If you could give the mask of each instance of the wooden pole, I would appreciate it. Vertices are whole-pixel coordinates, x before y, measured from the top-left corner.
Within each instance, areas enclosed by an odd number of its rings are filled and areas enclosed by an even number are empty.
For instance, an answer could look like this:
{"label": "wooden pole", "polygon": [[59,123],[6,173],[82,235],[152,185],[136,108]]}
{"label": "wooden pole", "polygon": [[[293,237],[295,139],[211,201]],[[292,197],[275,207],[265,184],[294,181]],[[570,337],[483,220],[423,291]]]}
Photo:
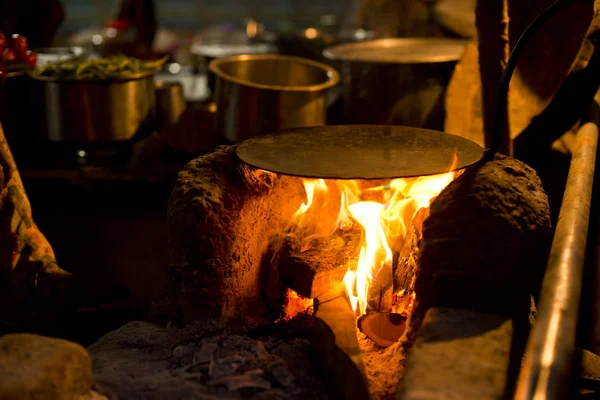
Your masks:
{"label": "wooden pole", "polygon": [[[509,46],[508,25],[509,21],[507,0],[477,0],[475,12],[478,38],[479,62],[482,89],[482,105],[485,146],[489,148],[492,142],[492,135],[499,83],[509,55]],[[499,152],[505,155],[512,156],[512,142],[510,134],[507,111],[505,110],[506,115],[502,141]]]}

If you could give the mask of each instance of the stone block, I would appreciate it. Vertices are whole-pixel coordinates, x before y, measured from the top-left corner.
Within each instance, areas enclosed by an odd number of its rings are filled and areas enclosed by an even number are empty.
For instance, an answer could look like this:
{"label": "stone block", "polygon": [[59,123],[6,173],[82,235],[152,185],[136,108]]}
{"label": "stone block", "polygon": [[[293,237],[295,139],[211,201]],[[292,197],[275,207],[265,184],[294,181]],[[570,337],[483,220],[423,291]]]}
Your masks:
{"label": "stone block", "polygon": [[10,334],[0,337],[0,400],[73,400],[78,399],[90,392],[92,385],[92,377],[91,362],[88,352],[78,344],[61,339],[45,337],[31,334]]}
{"label": "stone block", "polygon": [[505,317],[462,309],[442,308],[431,308],[426,314],[406,364],[405,375],[399,386],[397,400],[465,400],[494,400],[504,398],[507,380],[513,331],[512,321]]}

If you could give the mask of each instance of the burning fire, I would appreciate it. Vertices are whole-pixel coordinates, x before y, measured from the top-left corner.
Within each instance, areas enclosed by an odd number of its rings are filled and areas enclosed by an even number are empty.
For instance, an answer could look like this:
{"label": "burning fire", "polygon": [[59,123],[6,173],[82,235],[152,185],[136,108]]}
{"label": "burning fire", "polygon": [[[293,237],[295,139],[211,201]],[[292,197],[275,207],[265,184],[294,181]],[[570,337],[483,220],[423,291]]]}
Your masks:
{"label": "burning fire", "polygon": [[[429,207],[430,203],[456,176],[455,171],[442,174],[415,178],[395,179],[382,186],[368,187],[369,181],[307,179],[303,179],[307,199],[295,213],[296,222],[303,238],[303,250],[310,248],[313,241],[327,236],[356,222],[363,228],[363,235],[358,262],[355,268],[349,265],[344,282],[353,309],[358,315],[366,313],[368,295],[372,283],[383,268],[391,271],[393,259],[393,249],[400,249],[414,216],[421,208]],[[456,163],[456,157],[449,170],[453,170]]]}

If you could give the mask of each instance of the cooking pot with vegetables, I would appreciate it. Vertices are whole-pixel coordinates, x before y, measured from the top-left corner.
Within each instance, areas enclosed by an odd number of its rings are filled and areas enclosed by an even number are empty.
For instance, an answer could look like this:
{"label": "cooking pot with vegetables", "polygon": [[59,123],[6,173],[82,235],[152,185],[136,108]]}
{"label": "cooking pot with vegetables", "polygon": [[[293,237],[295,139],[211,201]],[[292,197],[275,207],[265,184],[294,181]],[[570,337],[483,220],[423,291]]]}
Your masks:
{"label": "cooking pot with vegetables", "polygon": [[90,60],[72,60],[45,65],[29,74],[35,83],[37,103],[41,110],[45,134],[51,140],[57,142],[90,143],[126,141],[138,136],[145,136],[153,131],[155,116],[155,98],[154,75],[166,60],[147,61],[121,56]]}

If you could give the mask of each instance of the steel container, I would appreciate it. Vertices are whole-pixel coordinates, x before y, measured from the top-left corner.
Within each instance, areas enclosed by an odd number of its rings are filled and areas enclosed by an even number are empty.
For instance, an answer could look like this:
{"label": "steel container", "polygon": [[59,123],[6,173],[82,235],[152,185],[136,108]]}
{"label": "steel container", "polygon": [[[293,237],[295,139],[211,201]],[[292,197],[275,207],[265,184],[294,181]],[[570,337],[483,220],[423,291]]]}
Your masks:
{"label": "steel container", "polygon": [[[246,43],[215,43],[199,44],[191,47],[191,52],[196,56],[202,58],[205,66],[208,66],[212,61],[216,59],[241,55],[252,55],[276,53],[278,51],[277,47],[270,43],[255,43],[250,42]],[[216,84],[216,77],[209,69],[207,72],[207,86],[211,93],[215,94]]]}
{"label": "steel container", "polygon": [[68,142],[87,143],[128,141],[137,135],[141,136],[151,133],[154,127],[156,97],[155,96],[154,73],[141,73],[127,78],[106,80],[93,80],[61,79],[31,75],[36,85],[36,103],[41,109],[44,132],[49,139],[56,142]]}
{"label": "steel container", "polygon": [[443,130],[445,91],[456,63],[461,57],[466,45],[465,40],[431,38],[395,38],[374,40],[338,45],[326,49],[322,54],[339,69],[342,77],[342,124],[365,124],[400,125]]}
{"label": "steel container", "polygon": [[263,133],[274,132],[289,128],[326,125],[327,91],[339,82],[339,75],[332,67],[310,60],[297,57],[269,54],[267,55],[244,55],[213,60],[208,67],[217,78],[214,100],[216,105],[215,129],[229,142],[238,142]]}

